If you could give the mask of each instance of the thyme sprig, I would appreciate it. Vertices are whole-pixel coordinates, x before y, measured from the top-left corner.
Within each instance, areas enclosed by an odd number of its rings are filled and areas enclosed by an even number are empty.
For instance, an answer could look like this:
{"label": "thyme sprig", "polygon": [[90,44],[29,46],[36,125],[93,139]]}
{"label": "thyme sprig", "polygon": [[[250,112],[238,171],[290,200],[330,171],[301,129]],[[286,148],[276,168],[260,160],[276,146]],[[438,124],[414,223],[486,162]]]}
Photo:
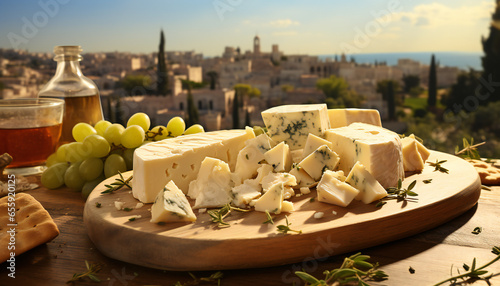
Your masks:
{"label": "thyme sprig", "polygon": [[378,263],[373,264],[367,261],[371,257],[360,253],[357,253],[353,255],[345,258],[340,268],[339,268],[324,272],[325,278],[321,280],[316,278],[308,273],[300,271],[296,271],[295,274],[306,283],[305,285],[313,286],[326,285],[332,285],[332,283],[337,282],[338,283],[333,285],[344,285],[349,284],[365,286],[369,286],[368,281],[382,281],[388,279],[388,275],[383,271],[378,269]]}
{"label": "thyme sprig", "polygon": [[414,202],[418,200],[418,198],[413,198],[419,195],[413,191],[412,191],[414,188],[417,182],[416,180],[410,183],[410,184],[407,188],[403,188],[402,185],[402,180],[400,179],[399,178],[397,187],[390,187],[386,190],[388,194],[386,197],[381,199],[376,205],[376,207],[380,207],[384,205],[386,203],[385,200],[395,199],[399,202],[400,201],[412,201]]}
{"label": "thyme sprig", "polygon": [[463,268],[468,272],[454,276],[440,282],[434,285],[435,286],[441,285],[447,282],[451,282],[452,284],[456,284],[458,279],[462,279],[465,283],[467,281],[471,282],[477,280],[483,280],[488,281],[493,275],[487,276],[481,276],[488,273],[488,271],[484,269],[499,260],[500,260],[500,247],[496,246],[492,248],[492,253],[497,256],[489,262],[482,266],[476,268],[476,258],[473,259],[471,266],[464,263]]}
{"label": "thyme sprig", "polygon": [[91,281],[96,282],[101,282],[101,280],[95,274],[101,270],[101,266],[100,264],[90,263],[86,260],[85,261],[86,269],[87,269],[85,272],[81,273],[75,273],[71,279],[66,282],[67,283],[71,283],[79,280],[85,277],[88,277]]}
{"label": "thyme sprig", "polygon": [[198,278],[193,274],[190,272],[187,273],[190,275],[193,280],[185,283],[180,283],[182,282],[178,281],[173,285],[176,286],[186,286],[199,285],[206,282],[207,283],[220,285],[221,284],[221,280],[223,277],[223,273],[219,271],[212,274],[208,277],[202,277]]}
{"label": "thyme sprig", "polygon": [[480,160],[481,158],[476,148],[483,145],[487,143],[486,142],[482,142],[477,144],[474,144],[474,138],[470,138],[470,144],[467,139],[464,136],[463,141],[463,149],[459,150],[458,144],[455,148],[455,155],[463,158],[474,159]]}
{"label": "thyme sprig", "polygon": [[290,224],[286,215],[285,216],[286,225],[278,225],[277,227],[277,231],[282,233],[284,234],[288,234],[288,232],[294,232],[298,234],[300,234],[303,232],[300,230],[294,230],[289,227],[291,224],[291,222]]}
{"label": "thyme sprig", "polygon": [[101,192],[102,194],[111,193],[120,189],[125,186],[130,187],[128,188],[132,189],[132,185],[131,187],[130,182],[132,180],[133,176],[131,176],[125,180],[121,172],[119,172],[119,177],[121,178],[116,178],[114,182],[108,185],[105,185],[107,189],[105,191]]}
{"label": "thyme sprig", "polygon": [[213,223],[218,223],[218,227],[222,228],[225,227],[230,227],[229,223],[225,222],[224,219],[226,217],[230,214],[232,210],[243,212],[248,212],[249,210],[239,208],[231,206],[230,204],[226,204],[221,208],[207,211],[211,218]]}
{"label": "thyme sprig", "polygon": [[436,163],[428,162],[430,166],[434,167],[435,168],[434,171],[440,171],[440,172],[448,174],[449,172],[449,170],[441,166],[444,163],[448,161],[446,160],[442,160],[440,161],[436,159]]}
{"label": "thyme sprig", "polygon": [[273,218],[272,217],[268,211],[266,209],[266,213],[265,211],[267,218],[268,219],[261,224],[274,224]]}

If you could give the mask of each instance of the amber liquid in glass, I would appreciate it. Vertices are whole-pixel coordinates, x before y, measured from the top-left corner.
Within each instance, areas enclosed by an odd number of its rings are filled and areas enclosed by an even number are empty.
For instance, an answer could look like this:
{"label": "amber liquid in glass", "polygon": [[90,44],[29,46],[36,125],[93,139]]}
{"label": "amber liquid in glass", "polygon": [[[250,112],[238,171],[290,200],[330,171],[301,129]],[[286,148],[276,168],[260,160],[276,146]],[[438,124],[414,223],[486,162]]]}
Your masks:
{"label": "amber liquid in glass", "polygon": [[32,128],[12,129],[0,128],[0,154],[7,153],[13,158],[12,163],[6,168],[22,167],[37,166],[43,164],[50,154],[54,152],[60,136],[62,123],[56,125]]}
{"label": "amber liquid in glass", "polygon": [[[99,121],[103,119],[102,110],[99,93],[91,96],[69,97],[53,97],[65,100],[65,107],[61,137],[59,141],[59,145],[74,141],[72,134],[72,129],[77,123],[84,122],[93,126]],[[50,97],[52,96],[45,95],[42,97]]]}

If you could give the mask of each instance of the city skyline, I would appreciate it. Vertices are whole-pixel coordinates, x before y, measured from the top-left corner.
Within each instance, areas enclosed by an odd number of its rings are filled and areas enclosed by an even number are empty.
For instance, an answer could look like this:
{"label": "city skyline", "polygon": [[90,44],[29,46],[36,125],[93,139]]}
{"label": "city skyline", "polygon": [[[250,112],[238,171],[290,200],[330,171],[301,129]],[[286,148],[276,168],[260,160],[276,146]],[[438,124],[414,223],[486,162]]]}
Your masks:
{"label": "city skyline", "polygon": [[241,51],[252,50],[252,37],[260,35],[262,51],[270,51],[273,44],[277,44],[287,54],[349,54],[372,53],[448,51],[467,52],[482,52],[481,36],[488,36],[494,1],[450,0],[436,2],[422,0],[406,3],[397,0],[344,2],[334,1],[315,1],[313,6],[300,1],[274,1],[270,3],[263,1],[228,0],[194,1],[110,1],[43,0],[39,1],[10,1],[0,3],[0,48],[15,48],[26,49],[32,52],[51,52],[55,45],[81,45],[85,52],[110,52],[114,51],[138,53],[148,53],[158,51],[159,33],[162,28],[166,37],[166,51],[195,51],[209,57],[221,55],[225,46],[240,47]]}

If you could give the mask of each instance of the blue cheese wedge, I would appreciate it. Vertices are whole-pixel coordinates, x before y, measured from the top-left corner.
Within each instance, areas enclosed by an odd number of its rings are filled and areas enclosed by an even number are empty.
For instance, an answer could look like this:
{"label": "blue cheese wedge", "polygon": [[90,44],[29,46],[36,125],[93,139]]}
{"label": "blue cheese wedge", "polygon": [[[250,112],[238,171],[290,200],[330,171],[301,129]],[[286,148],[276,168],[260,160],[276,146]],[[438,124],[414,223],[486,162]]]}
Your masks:
{"label": "blue cheese wedge", "polygon": [[278,214],[282,211],[283,194],[284,188],[284,184],[280,182],[270,187],[267,192],[260,197],[260,198],[255,201],[254,207],[256,211],[266,212]]}
{"label": "blue cheese wedge", "polygon": [[177,222],[182,221],[193,222],[197,219],[187,199],[182,191],[175,185],[174,181],[169,181],[162,190],[157,195],[151,208],[151,222],[155,223],[164,222]]}
{"label": "blue cheese wedge", "polygon": [[275,172],[286,172],[290,171],[292,163],[292,158],[289,147],[286,143],[282,142],[271,149],[264,154],[264,157],[267,163],[272,166]]}
{"label": "blue cheese wedge", "polygon": [[252,200],[257,198],[261,196],[262,192],[261,185],[253,180],[245,180],[243,184],[233,187],[231,191],[232,200],[232,204],[238,207],[242,208],[248,205]]}
{"label": "blue cheese wedge", "polygon": [[382,127],[380,115],[377,109],[362,109],[348,108],[346,109],[329,109],[328,114],[331,128],[336,128],[341,127],[348,126],[353,123],[358,122],[370,124],[377,126]]}
{"label": "blue cheese wedge", "polygon": [[212,208],[221,207],[232,201],[232,197],[230,193],[232,185],[231,174],[228,164],[218,159],[207,157],[202,161],[198,177],[190,183],[188,194],[190,197],[195,199],[194,209],[203,208]]}
{"label": "blue cheese wedge", "polygon": [[312,177],[299,166],[295,164],[289,173],[295,177],[297,183],[296,187],[299,188],[305,187],[310,188],[316,185],[318,183]]}
{"label": "blue cheese wedge", "polygon": [[318,201],[332,204],[344,207],[348,206],[359,193],[359,190],[348,184],[338,179],[340,177],[334,171],[326,170],[316,188],[317,192]]}
{"label": "blue cheese wedge", "polygon": [[330,126],[326,104],[312,104],[308,105],[285,105],[271,108],[262,112],[261,114],[268,131],[270,137],[278,143],[283,141],[289,145],[291,150],[295,150],[304,148],[309,133],[319,136],[323,136],[324,132],[331,127]]}
{"label": "blue cheese wedge", "polygon": [[334,170],[338,165],[340,160],[339,155],[333,151],[326,145],[322,145],[309,155],[301,161],[298,165],[301,168],[311,176],[314,180],[318,181],[322,176],[325,170]]}
{"label": "blue cheese wedge", "polygon": [[327,130],[325,138],[333,144],[333,149],[340,157],[339,169],[347,175],[358,161],[377,179],[384,188],[395,187],[399,179],[404,180],[404,171],[402,149],[401,141],[398,134],[383,128],[369,124],[361,123],[354,123],[349,126]]}
{"label": "blue cheese wedge", "polygon": [[257,171],[260,166],[260,162],[264,160],[265,158],[264,154],[273,148],[273,143],[270,139],[266,134],[262,134],[254,138],[248,140],[245,144],[246,145],[238,154],[236,162],[235,170],[233,174],[233,180],[236,185],[242,184],[244,180],[253,178],[257,173]]}
{"label": "blue cheese wedge", "polygon": [[346,178],[346,182],[354,187],[359,190],[359,194],[354,199],[361,200],[363,203],[368,204],[383,198],[388,195],[386,191],[382,186],[366,169],[359,161],[354,166],[351,171]]}

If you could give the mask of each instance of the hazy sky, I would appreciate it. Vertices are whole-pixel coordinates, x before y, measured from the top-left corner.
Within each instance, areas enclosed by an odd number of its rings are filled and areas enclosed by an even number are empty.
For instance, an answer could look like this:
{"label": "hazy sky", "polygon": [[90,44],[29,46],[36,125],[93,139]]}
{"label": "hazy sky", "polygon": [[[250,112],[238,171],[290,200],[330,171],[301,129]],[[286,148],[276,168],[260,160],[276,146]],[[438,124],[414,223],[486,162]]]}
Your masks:
{"label": "hazy sky", "polygon": [[261,50],[270,52],[272,44],[277,44],[285,54],[337,54],[344,51],[349,53],[420,52],[456,51],[481,52],[480,36],[487,36],[495,0],[412,0],[326,0],[322,1],[276,0],[142,0],[102,1],[94,0],[43,0],[33,1],[23,0],[1,1],[0,3],[0,48],[18,48],[41,52],[52,52],[54,45],[81,45],[85,52],[116,51],[128,51],[136,53],[149,53],[158,49],[160,28],[164,30],[166,38],[166,50],[194,50],[207,56],[221,55],[225,46],[239,47],[244,51],[252,48],[253,37],[257,34],[261,37]]}

